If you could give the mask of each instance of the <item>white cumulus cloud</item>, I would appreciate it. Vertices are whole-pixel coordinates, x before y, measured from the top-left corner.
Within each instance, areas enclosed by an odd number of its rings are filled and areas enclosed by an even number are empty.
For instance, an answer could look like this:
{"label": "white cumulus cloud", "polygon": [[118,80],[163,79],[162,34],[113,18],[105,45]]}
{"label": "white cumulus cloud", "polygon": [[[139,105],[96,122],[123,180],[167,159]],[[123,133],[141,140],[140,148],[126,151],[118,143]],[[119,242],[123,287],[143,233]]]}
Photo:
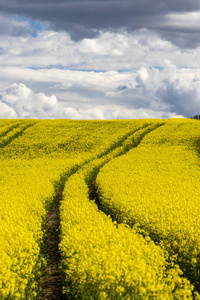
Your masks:
{"label": "white cumulus cloud", "polygon": [[[8,87],[1,87],[0,98],[0,117],[27,118],[47,118],[92,119],[137,118],[144,118],[157,117],[161,118],[176,117],[191,117],[200,113],[200,69],[192,69],[178,68],[170,62],[165,60],[163,68],[149,68],[144,66],[133,72],[119,72],[115,71],[101,72],[86,72],[78,71],[53,69],[49,70],[32,70],[24,69],[25,71],[20,74],[20,69],[13,69],[12,74],[15,74],[16,83],[12,84]],[[32,77],[31,89],[29,85],[28,77]],[[4,77],[7,74],[5,70]],[[22,80],[23,84],[18,82]]]}
{"label": "white cumulus cloud", "polygon": [[13,108],[4,103],[3,104],[0,100],[0,118],[11,118],[9,119],[17,118],[17,114],[16,113],[13,109]]}
{"label": "white cumulus cloud", "polygon": [[9,113],[13,112],[13,117],[24,118],[56,118],[58,111],[58,103],[57,99],[54,95],[48,96],[43,93],[34,93],[31,89],[27,88],[24,84],[20,83],[21,84],[14,83],[4,90],[0,95],[0,102],[1,106],[5,106],[9,108],[2,113],[2,117],[9,118]]}

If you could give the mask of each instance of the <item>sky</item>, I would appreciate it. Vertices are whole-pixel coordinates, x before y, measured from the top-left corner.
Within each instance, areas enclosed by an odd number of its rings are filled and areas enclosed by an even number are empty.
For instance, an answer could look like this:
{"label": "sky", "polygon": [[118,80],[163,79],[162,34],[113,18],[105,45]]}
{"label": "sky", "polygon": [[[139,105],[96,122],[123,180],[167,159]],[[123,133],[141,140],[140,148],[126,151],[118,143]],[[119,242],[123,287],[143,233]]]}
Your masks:
{"label": "sky", "polygon": [[59,118],[74,119],[123,119],[191,117],[200,113],[200,0],[70,0],[0,0],[0,118],[24,118],[55,119]]}

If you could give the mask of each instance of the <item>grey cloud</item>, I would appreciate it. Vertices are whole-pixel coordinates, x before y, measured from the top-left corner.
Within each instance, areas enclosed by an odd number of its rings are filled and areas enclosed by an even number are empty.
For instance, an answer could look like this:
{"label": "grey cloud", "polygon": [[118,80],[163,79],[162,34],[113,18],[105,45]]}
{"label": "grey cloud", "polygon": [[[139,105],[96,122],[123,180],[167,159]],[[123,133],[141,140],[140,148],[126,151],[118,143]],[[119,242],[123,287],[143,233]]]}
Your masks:
{"label": "grey cloud", "polygon": [[192,30],[194,31],[188,30],[183,30],[180,32],[179,30],[175,30],[175,28],[170,28],[172,29],[168,29],[158,30],[158,32],[163,38],[164,39],[169,40],[174,44],[181,48],[195,48],[199,46],[200,44],[200,40],[199,31],[197,30]]}
{"label": "grey cloud", "polygon": [[110,94],[110,97],[114,99],[115,103],[127,109],[139,111],[140,109],[144,112],[153,111],[156,117],[159,117],[160,112],[162,112],[164,117],[172,115],[177,116],[191,117],[200,113],[200,77],[191,71],[190,72],[177,70],[175,66],[169,64],[165,69],[161,70],[142,68],[137,72],[136,80],[136,86],[131,87],[131,84],[127,84],[125,89],[118,87],[115,91],[115,93]]}
{"label": "grey cloud", "polygon": [[8,35],[17,37],[22,36],[26,36],[32,33],[32,29],[29,23],[24,21],[25,22],[20,22],[16,20],[11,19],[11,17],[7,15],[4,15],[0,14],[0,35]]}
{"label": "grey cloud", "polygon": [[[173,1],[159,0],[122,0],[105,0],[69,1],[57,0],[59,1],[45,0],[42,1],[38,0],[33,1],[19,0],[0,0],[0,11],[12,14],[18,14],[42,21],[48,21],[51,29],[69,31],[73,39],[79,39],[85,37],[91,37],[95,36],[96,32],[101,29],[105,29],[116,30],[120,28],[126,28],[126,30],[135,30],[141,28],[153,29],[164,35],[176,44],[186,46],[191,43],[187,42],[183,43],[181,39],[182,34],[184,34],[184,28],[175,25],[170,28],[163,23],[163,21],[167,15],[173,13],[190,12],[200,10],[200,4],[199,0],[177,0]],[[184,35],[186,40],[192,37],[188,35]],[[174,30],[176,31],[174,36]]]}
{"label": "grey cloud", "polygon": [[195,115],[200,113],[200,94],[199,81],[196,85],[194,81],[192,81],[189,86],[188,83],[189,82],[185,82],[187,87],[185,89],[184,86],[181,82],[184,79],[176,79],[175,81],[171,82],[169,80],[165,80],[164,83],[164,87],[160,89],[158,89],[157,94],[161,97],[162,101],[168,105],[170,109],[170,111],[183,115],[187,117],[191,117]]}
{"label": "grey cloud", "polygon": [[196,114],[199,114],[200,110],[200,78],[194,73],[185,71],[185,72],[177,70],[176,66],[169,64],[166,68],[159,72],[154,70],[146,69],[140,70],[142,74],[147,70],[148,76],[144,77],[143,82],[139,83],[139,87],[140,95],[144,93],[144,99],[149,99],[149,102],[151,109],[159,111],[159,110],[163,110],[166,112],[174,113],[177,115],[182,115],[186,117],[191,117]]}

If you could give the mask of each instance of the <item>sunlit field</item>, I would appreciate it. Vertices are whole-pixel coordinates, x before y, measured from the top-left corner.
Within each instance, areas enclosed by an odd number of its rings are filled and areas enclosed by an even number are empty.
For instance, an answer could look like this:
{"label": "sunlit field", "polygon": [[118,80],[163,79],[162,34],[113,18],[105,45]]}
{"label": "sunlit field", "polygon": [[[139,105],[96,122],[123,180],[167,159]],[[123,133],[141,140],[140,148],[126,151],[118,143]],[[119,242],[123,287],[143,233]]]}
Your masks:
{"label": "sunlit field", "polygon": [[0,126],[0,299],[40,299],[43,289],[44,276],[50,260],[51,253],[49,252],[47,215],[51,210],[58,192],[62,193],[58,215],[59,220],[58,267],[62,283],[62,294],[69,299],[200,299],[200,209],[200,121],[190,119],[154,119],[99,121],[47,120],[1,120]]}

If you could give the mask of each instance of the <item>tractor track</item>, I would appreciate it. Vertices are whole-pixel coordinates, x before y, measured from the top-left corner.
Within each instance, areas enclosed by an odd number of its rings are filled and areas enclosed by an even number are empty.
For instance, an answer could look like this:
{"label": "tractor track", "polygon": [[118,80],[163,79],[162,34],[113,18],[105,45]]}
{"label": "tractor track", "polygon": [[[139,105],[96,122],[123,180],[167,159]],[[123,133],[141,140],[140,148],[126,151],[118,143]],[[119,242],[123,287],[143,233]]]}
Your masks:
{"label": "tractor track", "polygon": [[[62,188],[56,195],[53,205],[46,217],[46,223],[48,228],[47,247],[50,255],[50,259],[46,268],[44,272],[44,276],[42,277],[41,292],[37,299],[40,300],[67,300],[66,296],[62,292],[62,274],[59,269],[60,256],[59,249],[59,241],[60,243],[59,232],[60,223],[59,216],[59,209],[60,203],[62,199],[62,195],[64,188]],[[93,177],[92,183],[88,184],[89,196],[89,200],[94,200],[100,211],[101,210],[99,201],[95,185],[96,176]],[[159,124],[161,125],[154,127],[156,128],[149,129],[150,125],[143,127],[148,129],[141,135],[141,139],[137,142],[139,143],[133,145],[131,149],[130,147],[124,149],[120,149],[119,153],[115,155],[111,159],[124,154],[130,150],[138,146],[146,134],[165,124]],[[103,152],[101,158],[107,157],[106,155],[115,150],[121,147],[124,142],[132,135],[141,129],[140,127],[138,130],[131,131],[122,138],[116,145],[116,146]],[[69,176],[74,174],[79,171],[90,163],[96,159],[93,159],[84,163],[75,170]],[[102,163],[99,169],[108,162],[110,161],[110,159],[103,163]],[[66,176],[65,183],[67,180]],[[96,158],[99,159],[99,157]]]}
{"label": "tractor track", "polygon": [[[15,128],[16,130],[16,131],[17,132],[12,135],[6,140],[4,140],[0,141],[0,147],[1,149],[5,147],[11,143],[12,141],[16,139],[24,133],[24,131],[31,127],[35,125],[37,123],[32,123],[34,124],[28,124],[23,127],[20,129],[19,125],[21,124],[19,124],[15,125],[11,128],[4,134],[0,137],[3,139],[7,137],[5,136],[10,133],[12,133],[12,132]],[[17,128],[19,127],[19,130],[17,130]]]}
{"label": "tractor track", "polygon": [[[112,160],[109,160],[101,165],[95,175],[92,179],[88,184],[89,199],[90,201],[94,201],[100,211],[104,213],[105,215],[109,215],[111,217],[112,221],[117,223],[117,225],[120,224],[120,223],[117,217],[116,218],[117,213],[113,214],[112,213],[111,211],[107,212],[102,208],[102,206],[98,192],[98,189],[96,183],[96,179],[101,168],[105,165],[111,161]],[[161,247],[160,242],[161,244],[161,240],[159,235],[153,232],[149,232],[144,230],[144,228],[139,226],[138,229],[138,233],[141,234],[144,238],[147,236],[157,245]],[[195,292],[200,292],[200,288],[198,284],[197,286],[194,281],[188,274],[187,272],[184,272],[179,261],[176,261],[176,263],[180,268],[183,273],[182,276],[186,278],[190,283],[194,285],[194,292],[193,290],[194,296],[193,294],[194,299],[196,299],[195,294]],[[125,154],[130,150],[137,148],[137,147],[141,142],[146,135],[151,132],[157,129],[158,128],[154,128],[154,129],[147,133],[142,135],[141,139],[138,143],[138,144],[134,146],[130,149],[130,148],[126,150],[126,151],[115,156],[113,159],[117,157],[121,156]],[[170,266],[172,262],[170,258],[167,260],[168,262]],[[131,229],[133,225],[134,224],[130,225],[126,223]],[[163,123],[161,126],[164,125]],[[120,222],[123,223],[123,221]],[[165,251],[167,251],[166,248]],[[176,256],[176,251],[175,254]]]}
{"label": "tractor track", "polygon": [[46,268],[42,280],[42,291],[37,300],[46,300],[44,299],[53,300],[66,299],[62,292],[62,276],[59,267],[60,256],[59,251],[59,208],[60,201],[62,200],[62,196],[63,188],[56,194],[55,200],[51,209],[47,215],[46,220],[48,231],[47,244],[50,256],[49,263]]}

